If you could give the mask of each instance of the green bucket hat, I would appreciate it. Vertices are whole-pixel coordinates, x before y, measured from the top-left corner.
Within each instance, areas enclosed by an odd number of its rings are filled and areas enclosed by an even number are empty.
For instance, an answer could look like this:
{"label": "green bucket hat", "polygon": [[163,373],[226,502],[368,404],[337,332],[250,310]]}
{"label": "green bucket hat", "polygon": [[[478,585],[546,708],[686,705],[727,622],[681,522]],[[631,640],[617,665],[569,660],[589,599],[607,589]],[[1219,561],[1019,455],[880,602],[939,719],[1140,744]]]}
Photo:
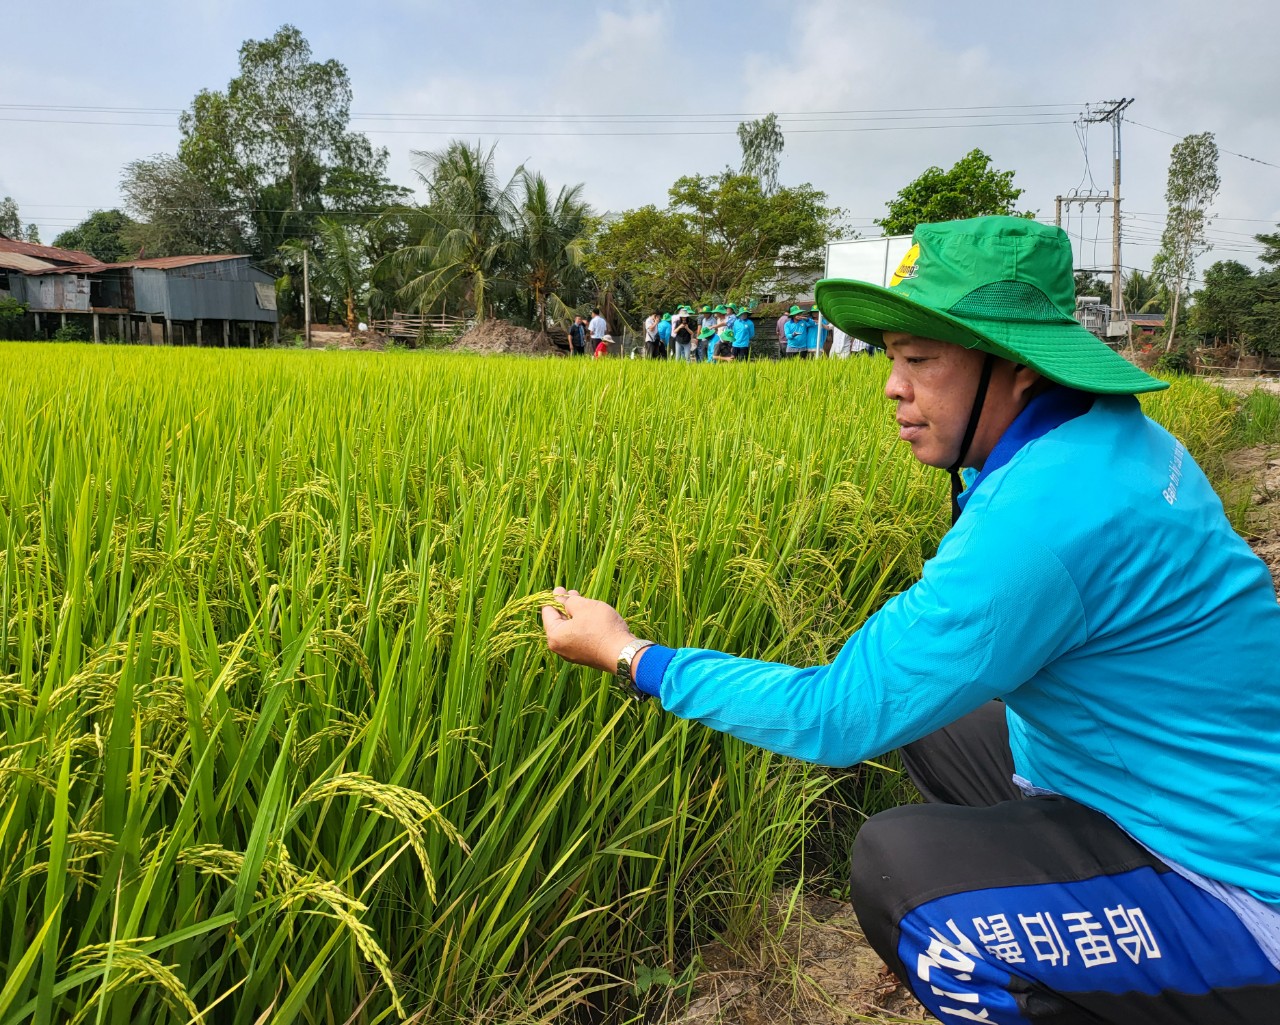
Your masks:
{"label": "green bucket hat", "polygon": [[712,308],[708,305],[704,305],[700,312],[704,314],[708,314],[712,312]]}
{"label": "green bucket hat", "polygon": [[715,330],[710,327],[705,327],[700,329],[697,335],[698,339],[706,339],[711,337],[715,334]]}
{"label": "green bucket hat", "polygon": [[671,319],[671,313],[664,313],[661,318],[662,322],[669,322]]}
{"label": "green bucket hat", "polygon": [[1060,228],[1017,217],[992,216],[916,226],[912,246],[893,275],[888,288],[861,281],[825,278],[816,285],[815,296],[824,316],[844,333],[881,345],[883,332],[902,332],[976,349],[1028,366],[1055,382],[1084,391],[1107,394],[1133,394],[1169,387],[1125,360],[1076,321],[1072,251],[1068,237]]}
{"label": "green bucket hat", "polygon": [[801,315],[806,312],[797,305],[792,305],[788,311],[788,315],[791,316]]}
{"label": "green bucket hat", "polygon": [[726,307],[723,305],[717,305],[711,312],[715,314],[723,314],[728,312]]}

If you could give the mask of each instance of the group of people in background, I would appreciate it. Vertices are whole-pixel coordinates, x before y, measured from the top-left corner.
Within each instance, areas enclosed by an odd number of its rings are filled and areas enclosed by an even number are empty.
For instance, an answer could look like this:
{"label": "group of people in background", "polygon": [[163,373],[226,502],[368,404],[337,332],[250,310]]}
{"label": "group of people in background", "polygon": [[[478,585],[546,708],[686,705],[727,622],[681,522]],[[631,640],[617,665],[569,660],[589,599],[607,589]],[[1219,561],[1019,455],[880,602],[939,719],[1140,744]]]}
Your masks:
{"label": "group of people in background", "polygon": [[651,358],[671,358],[694,363],[745,361],[750,358],[751,342],[755,332],[755,325],[748,306],[730,303],[713,306],[704,305],[699,313],[690,305],[679,305],[674,313],[651,313],[644,323],[646,353]]}
{"label": "group of people in background", "polygon": [[[749,304],[703,305],[698,312],[692,305],[682,304],[672,313],[652,312],[644,322],[645,356],[658,359],[670,358],[690,363],[745,362],[751,358],[756,326]],[[778,358],[813,358],[820,349],[838,357],[872,350],[865,342],[844,338],[833,348],[833,328],[821,315],[816,305],[806,309],[793,304],[776,322]],[[589,320],[577,315],[569,331],[571,350],[574,355],[586,355],[589,346],[595,358],[606,355],[613,340],[605,320],[597,308]]]}

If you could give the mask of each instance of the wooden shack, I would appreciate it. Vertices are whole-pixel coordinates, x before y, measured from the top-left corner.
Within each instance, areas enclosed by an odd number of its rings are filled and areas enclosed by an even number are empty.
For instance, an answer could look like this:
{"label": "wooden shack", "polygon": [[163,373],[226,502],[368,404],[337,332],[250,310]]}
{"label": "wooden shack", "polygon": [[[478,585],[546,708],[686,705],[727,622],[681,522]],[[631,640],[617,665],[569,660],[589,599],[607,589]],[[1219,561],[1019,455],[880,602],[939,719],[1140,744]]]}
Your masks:
{"label": "wooden shack", "polygon": [[103,266],[100,275],[103,301],[118,301],[129,308],[133,317],[143,322],[149,338],[153,322],[161,325],[163,341],[172,344],[258,345],[268,337],[278,341],[278,321],[275,297],[275,278],[251,264],[249,256],[228,254],[167,257],[137,260]]}
{"label": "wooden shack", "polygon": [[0,234],[0,297],[9,296],[26,305],[37,338],[47,338],[69,322],[81,324],[81,335],[97,342],[107,335],[122,341],[160,342],[170,344],[259,345],[268,339],[279,340],[274,277],[251,265],[249,256],[229,254],[164,257],[105,264],[86,253],[15,241]]}

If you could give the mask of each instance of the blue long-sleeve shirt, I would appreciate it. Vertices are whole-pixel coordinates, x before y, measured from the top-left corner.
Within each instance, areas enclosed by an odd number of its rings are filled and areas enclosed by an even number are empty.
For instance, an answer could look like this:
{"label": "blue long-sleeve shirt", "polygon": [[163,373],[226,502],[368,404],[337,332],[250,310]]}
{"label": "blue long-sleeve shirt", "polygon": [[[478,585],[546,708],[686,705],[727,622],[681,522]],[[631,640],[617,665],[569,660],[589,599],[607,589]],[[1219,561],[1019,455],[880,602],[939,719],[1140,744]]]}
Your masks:
{"label": "blue long-sleeve shirt", "polygon": [[788,350],[796,351],[807,349],[807,326],[809,321],[805,319],[792,319],[787,322],[784,328],[784,336]]}
{"label": "blue long-sleeve shirt", "polygon": [[[797,668],[698,649],[651,648],[640,664],[637,682],[672,712],[780,753],[824,764],[848,765],[920,738],[999,696],[1005,701],[1016,772],[1032,784],[1064,795],[1102,812],[1161,857],[1214,880],[1271,898],[1280,893],[1280,611],[1268,570],[1231,528],[1208,481],[1182,445],[1147,417],[1132,397],[1098,396],[1089,411],[1022,445],[966,492],[964,512],[913,587],[890,600],[852,636],[831,665]],[[1031,403],[1011,432],[1049,396]]]}
{"label": "blue long-sleeve shirt", "polygon": [[748,317],[740,316],[734,323],[733,347],[741,349],[749,347],[755,332],[754,322]]}

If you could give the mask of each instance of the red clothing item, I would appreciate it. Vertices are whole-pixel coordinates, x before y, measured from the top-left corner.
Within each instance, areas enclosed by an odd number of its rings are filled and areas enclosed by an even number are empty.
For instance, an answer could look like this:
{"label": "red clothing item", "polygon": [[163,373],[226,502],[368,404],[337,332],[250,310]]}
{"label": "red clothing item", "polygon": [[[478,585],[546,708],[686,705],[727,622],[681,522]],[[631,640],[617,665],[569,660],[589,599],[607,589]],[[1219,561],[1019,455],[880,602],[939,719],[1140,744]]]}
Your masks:
{"label": "red clothing item", "polygon": [[593,358],[599,359],[600,358],[607,355],[608,351],[608,343],[602,340],[595,348]]}

